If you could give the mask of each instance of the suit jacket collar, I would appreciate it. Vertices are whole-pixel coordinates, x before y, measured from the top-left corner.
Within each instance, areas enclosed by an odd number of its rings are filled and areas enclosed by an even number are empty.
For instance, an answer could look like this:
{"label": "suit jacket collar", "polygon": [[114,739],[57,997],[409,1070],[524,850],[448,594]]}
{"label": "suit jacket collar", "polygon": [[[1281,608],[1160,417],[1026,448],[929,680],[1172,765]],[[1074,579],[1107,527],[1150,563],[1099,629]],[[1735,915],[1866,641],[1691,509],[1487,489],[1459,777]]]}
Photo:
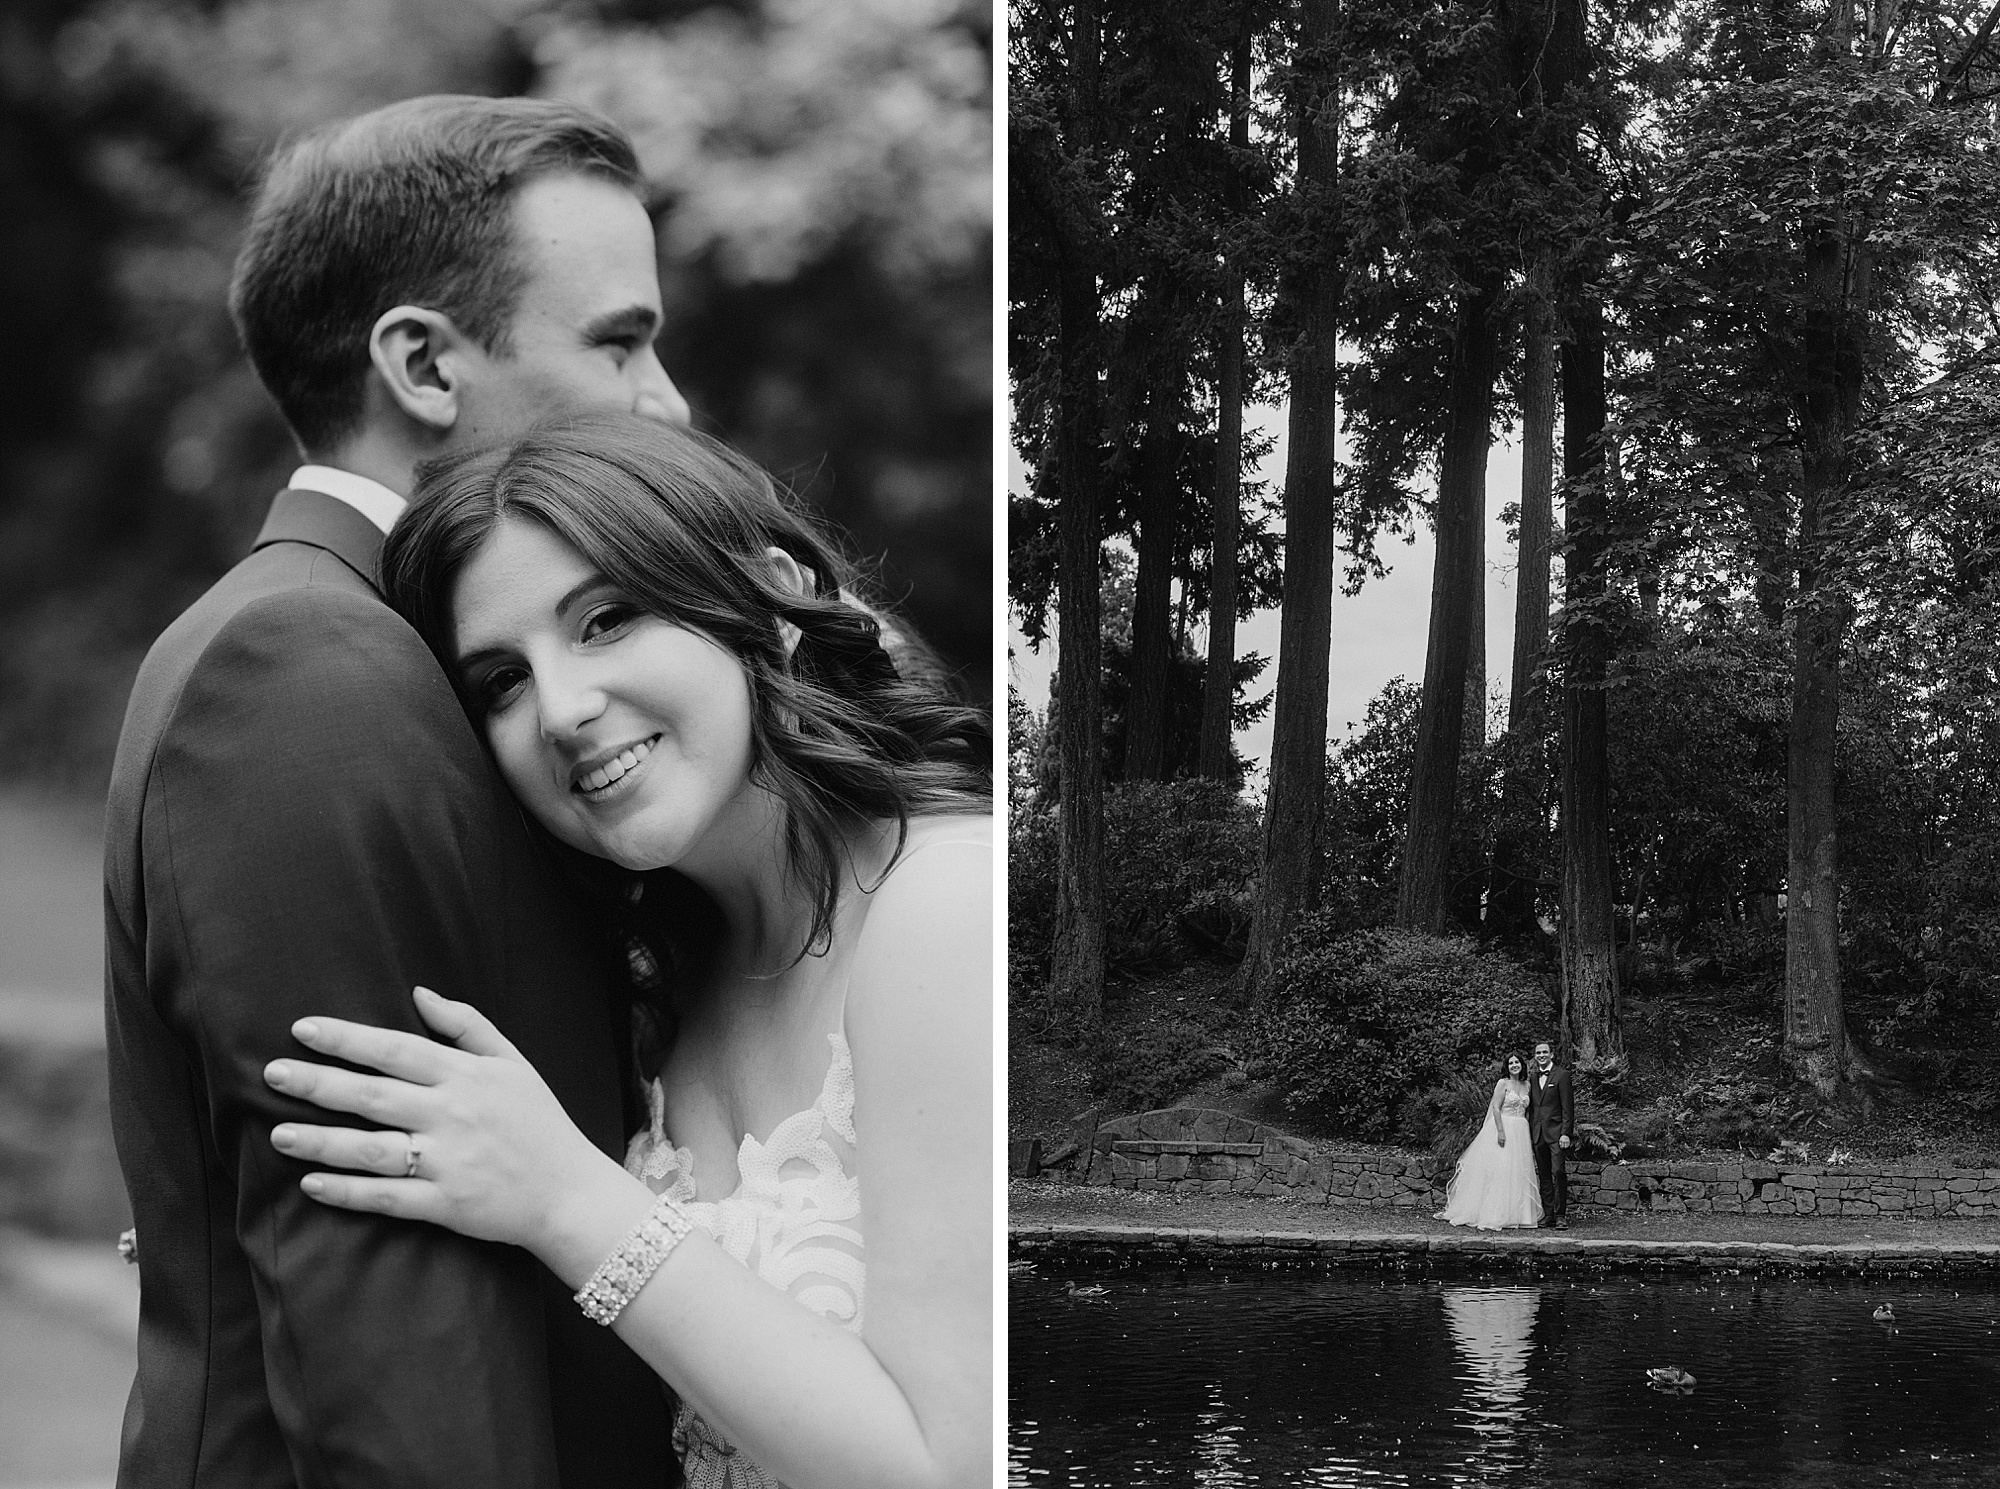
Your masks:
{"label": "suit jacket collar", "polygon": [[297,542],[320,548],[334,555],[379,592],[379,559],[384,540],[383,532],[351,505],[325,493],[290,488],[277,494],[252,550],[279,542]]}

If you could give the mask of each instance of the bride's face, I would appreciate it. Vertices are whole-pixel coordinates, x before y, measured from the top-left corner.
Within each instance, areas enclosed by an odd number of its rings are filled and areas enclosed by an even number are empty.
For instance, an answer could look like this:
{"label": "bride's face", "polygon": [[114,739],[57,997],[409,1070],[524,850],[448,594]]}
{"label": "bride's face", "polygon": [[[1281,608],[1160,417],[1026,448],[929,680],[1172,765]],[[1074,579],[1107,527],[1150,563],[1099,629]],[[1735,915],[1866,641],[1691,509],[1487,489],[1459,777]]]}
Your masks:
{"label": "bride's face", "polygon": [[1525,1072],[1519,1056],[1511,1056],[1507,1058],[1506,1071],[1509,1078],[1518,1080],[1524,1078]]}
{"label": "bride's face", "polygon": [[750,793],[752,722],[748,681],[736,658],[710,639],[642,611],[563,541],[533,522],[504,519],[462,570],[452,594],[459,676],[483,713],[488,738],[507,784],[540,822],[565,843],[635,870],[682,865],[726,836]]}

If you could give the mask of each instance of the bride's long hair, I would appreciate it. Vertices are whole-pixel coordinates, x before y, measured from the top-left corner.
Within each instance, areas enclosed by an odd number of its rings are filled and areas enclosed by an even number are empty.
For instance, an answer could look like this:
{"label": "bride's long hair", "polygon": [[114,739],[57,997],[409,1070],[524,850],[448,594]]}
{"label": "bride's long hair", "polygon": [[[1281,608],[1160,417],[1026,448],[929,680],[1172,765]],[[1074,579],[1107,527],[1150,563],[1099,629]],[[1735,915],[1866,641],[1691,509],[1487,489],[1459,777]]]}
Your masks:
{"label": "bride's long hair", "polygon": [[[455,455],[420,466],[412,505],[387,538],[381,561],[384,592],[456,678],[452,595],[458,575],[503,520],[532,521],[565,543],[642,609],[717,642],[743,666],[752,702],[752,779],[783,802],[788,875],[814,911],[802,955],[827,945],[844,874],[843,829],[862,821],[895,821],[904,836],[911,817],[990,808],[992,735],[985,715],[900,672],[885,645],[881,612],[856,598],[855,579],[834,541],[784,498],[766,472],[716,440],[636,415],[604,412],[551,422],[500,448]],[[809,594],[787,587],[769,557],[772,547],[787,553],[810,578]],[[477,700],[461,695],[476,724],[483,725]]]}
{"label": "bride's long hair", "polygon": [[1528,1059],[1515,1049],[1504,1053],[1501,1068],[1502,1079],[1513,1079],[1509,1067],[1515,1062],[1519,1062],[1522,1073],[1519,1078],[1526,1081],[1533,1068]]}

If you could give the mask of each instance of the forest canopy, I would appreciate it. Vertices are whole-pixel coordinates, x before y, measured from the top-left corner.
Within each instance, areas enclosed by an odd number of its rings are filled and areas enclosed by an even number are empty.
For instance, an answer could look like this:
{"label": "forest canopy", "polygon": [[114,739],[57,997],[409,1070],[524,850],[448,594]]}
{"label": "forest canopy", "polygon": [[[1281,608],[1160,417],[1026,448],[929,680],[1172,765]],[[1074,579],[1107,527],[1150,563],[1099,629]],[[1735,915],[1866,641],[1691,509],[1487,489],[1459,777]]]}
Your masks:
{"label": "forest canopy", "polygon": [[[1325,940],[1371,929],[1476,938],[1544,973],[1569,1060],[1613,1093],[1632,1075],[1626,1015],[1706,986],[1772,1050],[1767,1078],[1841,1106],[1939,1079],[1987,1111],[2000,996],[2000,658],[2000,8],[1990,0],[1565,0],[1411,6],[1380,0],[1213,0],[1162,10],[1121,0],[1015,0],[1010,41],[1012,388],[1029,488],[1014,500],[1011,597],[1027,635],[1058,637],[1054,696],[1016,792],[1056,881],[1016,966],[1042,1026],[1092,1048],[1111,986],[1160,973],[1157,930],[1141,970],[1113,907],[1178,903],[1104,846],[1134,831],[1135,783],[1236,779],[1227,739],[1247,702],[1233,628],[1255,605],[1280,607],[1271,751],[1253,863],[1242,831],[1210,832],[1228,905],[1191,901],[1177,956],[1211,960],[1239,1006],[1263,1010]],[[1437,534],[1423,676],[1391,686],[1359,736],[1329,739],[1325,657],[1339,641],[1338,585],[1368,583],[1380,537],[1423,522]],[[1482,587],[1491,562],[1519,573],[1505,727],[1486,719]],[[1281,405],[1288,425],[1281,495],[1266,505],[1249,492],[1242,403]],[[1523,452],[1513,555],[1484,553],[1488,453],[1505,438]]]}

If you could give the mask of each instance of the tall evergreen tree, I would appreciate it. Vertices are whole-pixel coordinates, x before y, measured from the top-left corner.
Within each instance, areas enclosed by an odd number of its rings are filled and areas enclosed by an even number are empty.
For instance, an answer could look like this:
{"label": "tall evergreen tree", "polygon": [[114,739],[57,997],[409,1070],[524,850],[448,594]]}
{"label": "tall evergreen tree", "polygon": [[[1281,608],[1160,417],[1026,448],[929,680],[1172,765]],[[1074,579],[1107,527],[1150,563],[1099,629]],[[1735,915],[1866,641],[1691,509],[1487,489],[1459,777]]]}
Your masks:
{"label": "tall evergreen tree", "polygon": [[1050,983],[1052,999],[1074,1033],[1087,1037],[1101,1016],[1105,950],[1102,845],[1102,796],[1098,548],[1102,531],[1099,267],[1107,253],[1101,85],[1103,39],[1098,0],[1019,7],[1016,17],[1009,147],[1016,203],[1014,249],[1023,290],[1041,289],[1040,303],[1022,307],[1053,344],[1053,367],[1030,368],[1024,393],[1042,434],[1036,478],[1056,499],[1059,656],[1055,710],[1059,725],[1058,785],[1060,834],[1057,910]]}
{"label": "tall evergreen tree", "polygon": [[1248,196],[1244,179],[1250,143],[1249,124],[1254,13],[1251,0],[1239,0],[1231,16],[1228,156],[1225,165],[1221,303],[1217,331],[1216,370],[1217,431],[1209,593],[1209,628],[1200,742],[1200,775],[1212,779],[1224,779],[1230,769],[1233,701],[1230,680],[1234,669],[1241,489],[1246,302],[1242,236]]}
{"label": "tall evergreen tree", "polygon": [[1339,181],[1341,108],[1338,35],[1340,0],[1299,0],[1289,100],[1297,142],[1291,243],[1283,290],[1294,326],[1286,357],[1289,380],[1288,437],[1284,499],[1285,555],[1279,660],[1260,887],[1242,975],[1249,990],[1263,992],[1299,916],[1313,904],[1323,806],[1331,617],[1339,493],[1336,440],[1337,342],[1344,281]]}

